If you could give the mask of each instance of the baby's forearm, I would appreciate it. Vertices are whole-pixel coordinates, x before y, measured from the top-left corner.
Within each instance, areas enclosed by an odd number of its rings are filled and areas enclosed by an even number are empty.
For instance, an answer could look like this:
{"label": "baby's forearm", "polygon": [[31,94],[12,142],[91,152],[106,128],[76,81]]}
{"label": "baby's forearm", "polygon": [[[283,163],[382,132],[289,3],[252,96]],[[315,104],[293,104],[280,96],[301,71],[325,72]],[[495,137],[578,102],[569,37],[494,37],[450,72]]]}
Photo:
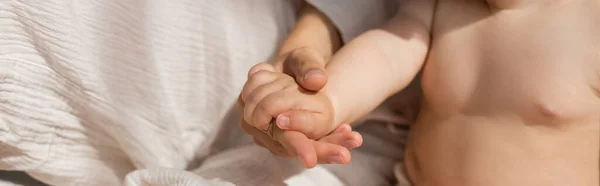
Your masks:
{"label": "baby's forearm", "polygon": [[429,22],[422,22],[430,17],[420,18],[400,12],[391,22],[381,28],[367,32],[350,42],[335,54],[327,67],[327,72],[329,80],[323,91],[328,95],[334,104],[335,120],[336,124],[345,123],[352,123],[374,109],[388,97],[405,88],[413,79],[420,70],[426,58],[429,46]]}

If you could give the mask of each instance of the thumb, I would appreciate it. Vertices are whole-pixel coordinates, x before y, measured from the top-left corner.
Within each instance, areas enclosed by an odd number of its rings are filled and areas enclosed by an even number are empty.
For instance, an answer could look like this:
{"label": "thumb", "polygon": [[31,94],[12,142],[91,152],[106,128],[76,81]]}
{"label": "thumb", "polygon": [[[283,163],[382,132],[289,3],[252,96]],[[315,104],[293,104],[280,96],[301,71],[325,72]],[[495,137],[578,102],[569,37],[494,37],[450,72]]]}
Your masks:
{"label": "thumb", "polygon": [[301,133],[305,135],[310,139],[317,140],[331,132],[333,130],[330,119],[328,119],[325,115],[318,113],[306,111],[290,111],[281,114],[277,116],[276,121],[277,126],[284,130],[296,131]]}
{"label": "thumb", "polygon": [[284,73],[295,77],[296,81],[300,85],[305,89],[314,91],[318,91],[324,87],[327,81],[327,76],[325,72],[326,62],[323,56],[313,49],[308,47],[304,47],[292,51],[285,59],[284,64]]}

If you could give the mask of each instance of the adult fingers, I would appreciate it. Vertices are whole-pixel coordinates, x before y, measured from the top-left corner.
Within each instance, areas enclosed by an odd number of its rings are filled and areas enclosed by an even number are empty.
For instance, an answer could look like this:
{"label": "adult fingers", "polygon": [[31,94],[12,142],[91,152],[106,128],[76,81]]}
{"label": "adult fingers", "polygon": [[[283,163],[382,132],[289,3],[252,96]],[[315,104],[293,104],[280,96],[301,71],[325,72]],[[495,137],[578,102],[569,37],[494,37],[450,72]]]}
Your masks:
{"label": "adult fingers", "polygon": [[[264,115],[265,113],[259,113],[264,110],[257,110],[257,106],[264,101],[264,98],[271,94],[275,93],[284,89],[290,86],[297,86],[295,82],[289,77],[284,77],[273,81],[273,82],[262,85],[258,87],[253,91],[247,95],[243,111],[245,120],[255,127],[260,128],[258,129],[266,130],[270,121],[274,118],[270,115]],[[265,118],[258,118],[254,117],[254,116],[263,114]]]}
{"label": "adult fingers", "polygon": [[350,153],[348,149],[342,146],[334,144],[321,141],[315,141],[314,143],[314,147],[317,154],[317,158],[319,163],[334,164],[346,164],[350,162],[351,158],[351,157]]}
{"label": "adult fingers", "polygon": [[274,72],[275,72],[275,68],[271,65],[267,63],[260,63],[255,65],[249,70],[248,75],[248,79],[244,86],[242,90],[241,97],[243,101],[245,101],[245,97],[257,87],[264,84],[272,81],[276,79],[277,77]]}
{"label": "adult fingers", "polygon": [[244,86],[241,94],[241,98],[244,106],[242,110],[243,112],[243,119],[252,125],[261,129],[266,129],[266,124],[261,126],[257,126],[253,121],[253,117],[257,104],[261,102],[264,97],[274,92],[282,90],[286,86],[290,84],[285,82],[285,78],[278,78],[277,74],[273,72],[263,70],[255,73],[251,75],[249,79]]}
{"label": "adult fingers", "polygon": [[315,149],[313,145],[315,141],[307,138],[306,136],[299,132],[293,131],[284,131],[275,127],[274,135],[275,139],[281,143],[288,151],[291,155],[295,155],[300,161],[302,161],[305,167],[310,168],[314,167],[317,163],[317,159]]}
{"label": "adult fingers", "polygon": [[243,100],[241,94],[242,96],[241,92],[240,95],[238,97],[236,104],[237,108],[241,110],[239,111],[243,111],[243,109],[245,105],[244,101]]}
{"label": "adult fingers", "polygon": [[261,131],[249,125],[243,121],[242,120],[241,125],[240,125],[243,131],[252,136],[255,143],[256,144],[267,149],[272,153],[277,156],[287,158],[293,157],[285,147],[284,147],[278,142],[270,138],[268,135]]}
{"label": "adult fingers", "polygon": [[278,77],[279,77],[277,73],[265,70],[261,70],[254,73],[249,76],[248,79],[244,85],[241,94],[242,99],[245,103],[247,101],[247,97],[257,88],[261,86],[272,82],[278,79]]}
{"label": "adult fingers", "polygon": [[[259,63],[251,68],[248,73],[248,79],[250,79],[252,75],[259,71],[266,70],[264,71],[269,71],[274,70],[272,66],[266,63]],[[238,97],[237,104],[239,108],[243,108],[244,106],[243,91]],[[247,82],[244,86],[245,88],[246,86]],[[251,88],[250,86],[249,88]]]}
{"label": "adult fingers", "polygon": [[317,141],[333,144],[340,145],[341,145],[347,148],[348,149],[353,149],[358,147],[362,145],[363,141],[363,139],[361,135],[357,132],[354,132],[351,131],[347,132],[339,132],[333,133],[324,137]]}
{"label": "adult fingers", "polygon": [[249,70],[248,74],[248,78],[249,78],[254,74],[257,72],[265,70],[264,71],[276,72],[274,71],[276,71],[274,67],[271,65],[267,63],[262,62],[255,65]]}
{"label": "adult fingers", "polygon": [[346,124],[342,124],[340,125],[335,129],[333,133],[337,133],[348,132],[352,131],[352,129],[350,125]]}
{"label": "adult fingers", "polygon": [[252,136],[256,144],[267,149],[272,153],[277,156],[287,158],[295,158],[301,161],[308,168],[314,167],[316,165],[317,161],[315,149],[313,145],[315,141],[307,138],[306,136],[298,132],[292,131],[284,131],[275,127],[273,133],[273,138],[269,137],[268,135],[261,131],[257,130],[257,129],[242,122],[241,126],[244,131]]}

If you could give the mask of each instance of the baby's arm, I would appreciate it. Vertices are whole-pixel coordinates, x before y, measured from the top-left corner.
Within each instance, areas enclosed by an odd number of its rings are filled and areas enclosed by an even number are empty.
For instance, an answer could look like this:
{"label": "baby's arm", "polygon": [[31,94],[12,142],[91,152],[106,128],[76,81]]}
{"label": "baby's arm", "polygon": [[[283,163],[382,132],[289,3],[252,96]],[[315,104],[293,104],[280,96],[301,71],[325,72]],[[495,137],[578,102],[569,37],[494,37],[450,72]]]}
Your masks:
{"label": "baby's arm", "polygon": [[242,93],[242,99],[246,101],[244,108],[244,119],[254,127],[264,130],[268,129],[271,118],[277,118],[277,125],[282,129],[299,131],[313,139],[317,139],[330,132],[341,123],[351,123],[373,109],[389,96],[401,90],[409,84],[421,68],[428,51],[430,30],[435,0],[407,0],[397,14],[390,22],[379,29],[369,31],[349,43],[335,54],[326,68],[329,80],[323,89],[316,93],[299,90],[293,78],[280,73],[276,73],[265,71],[254,73],[247,82]]}
{"label": "baby's arm", "polygon": [[350,42],[334,55],[327,67],[328,82],[322,91],[326,94],[333,103],[334,109],[334,123],[352,123],[372,110],[387,98],[403,89],[412,81],[423,65],[429,49],[431,28],[436,0],[406,0],[395,17],[379,29],[368,31]]}

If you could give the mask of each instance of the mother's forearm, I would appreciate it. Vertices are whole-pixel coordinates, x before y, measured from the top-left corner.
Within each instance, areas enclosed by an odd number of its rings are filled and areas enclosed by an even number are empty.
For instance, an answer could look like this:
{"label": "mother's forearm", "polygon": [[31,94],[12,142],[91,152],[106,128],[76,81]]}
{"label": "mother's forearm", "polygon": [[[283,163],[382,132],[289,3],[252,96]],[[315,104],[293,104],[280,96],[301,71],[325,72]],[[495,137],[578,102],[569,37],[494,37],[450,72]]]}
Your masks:
{"label": "mother's forearm", "polygon": [[[320,53],[325,59],[329,59],[340,47],[342,42],[338,30],[327,16],[308,3],[305,3],[300,11],[298,22],[282,45],[278,53],[278,57],[284,57],[288,53],[296,49],[304,47],[309,47]],[[274,65],[277,66],[281,66],[284,60],[277,60]]]}

